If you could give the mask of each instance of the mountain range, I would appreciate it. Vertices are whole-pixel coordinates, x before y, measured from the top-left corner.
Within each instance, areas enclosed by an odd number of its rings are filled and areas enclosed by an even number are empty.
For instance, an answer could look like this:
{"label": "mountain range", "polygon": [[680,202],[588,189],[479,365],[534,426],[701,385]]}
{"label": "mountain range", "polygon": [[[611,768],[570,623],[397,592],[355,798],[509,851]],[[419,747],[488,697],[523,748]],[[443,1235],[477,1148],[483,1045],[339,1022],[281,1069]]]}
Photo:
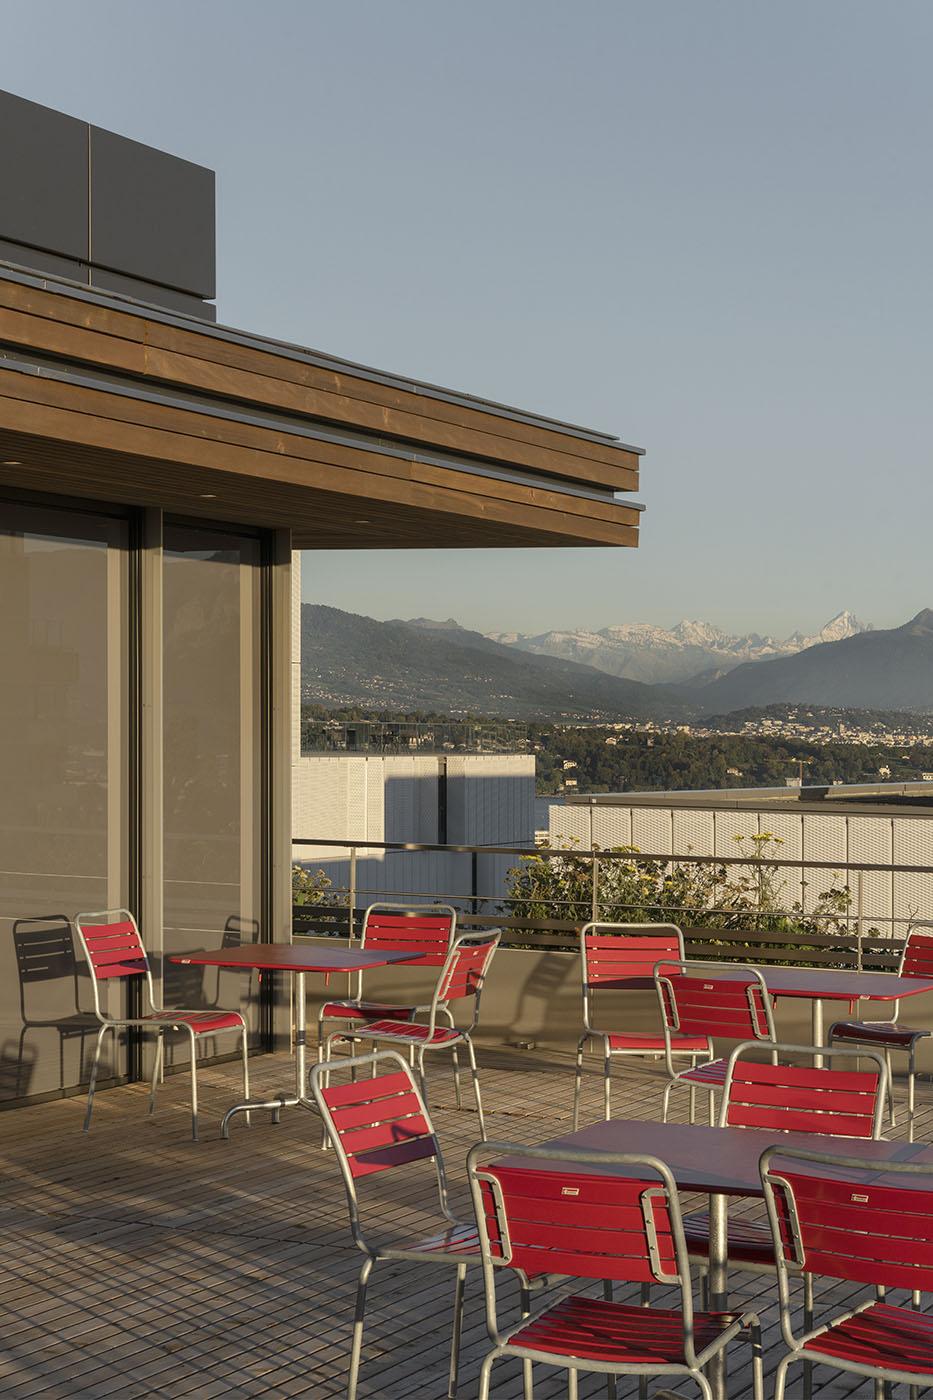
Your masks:
{"label": "mountain range", "polygon": [[933,711],[933,610],[925,609],[899,628],[867,631],[838,640],[814,645],[792,656],[744,664],[692,694],[694,701],[700,703],[706,713],[726,713],[742,708],[785,702],[806,702],[818,705],[919,712]]}
{"label": "mountain range", "polygon": [[691,701],[671,687],[645,685],[563,659],[528,654],[450,622],[439,624],[384,622],[321,605],[301,605],[301,671],[303,700],[328,706],[362,705],[374,709],[429,710],[459,715],[478,714],[504,718],[561,719],[686,718],[692,711]]}
{"label": "mountain range", "polygon": [[685,720],[785,702],[847,708],[933,712],[933,610],[925,609],[899,628],[852,630],[863,625],[843,613],[818,634],[825,637],[785,654],[760,654],[753,660],[734,659],[725,672],[708,669],[685,684],[647,683],[616,675],[572,659],[533,652],[463,628],[451,618],[442,623],[425,619],[383,622],[319,605],[302,605],[302,693],[304,700],[334,707],[360,704],[374,709],[431,710],[457,715],[480,714],[505,718],[566,720],[662,719]]}
{"label": "mountain range", "polygon": [[[791,655],[816,645],[840,640],[872,629],[848,611],[842,611],[811,637],[798,632],[783,640],[755,633],[734,636],[704,621],[682,620],[670,629],[644,623],[622,623],[595,631],[585,629],[549,631],[536,635],[507,632],[488,634],[492,639],[530,653],[558,657],[594,667],[609,674],[646,683],[701,683],[714,680],[740,664]],[[415,619],[416,625],[444,628],[457,624]]]}

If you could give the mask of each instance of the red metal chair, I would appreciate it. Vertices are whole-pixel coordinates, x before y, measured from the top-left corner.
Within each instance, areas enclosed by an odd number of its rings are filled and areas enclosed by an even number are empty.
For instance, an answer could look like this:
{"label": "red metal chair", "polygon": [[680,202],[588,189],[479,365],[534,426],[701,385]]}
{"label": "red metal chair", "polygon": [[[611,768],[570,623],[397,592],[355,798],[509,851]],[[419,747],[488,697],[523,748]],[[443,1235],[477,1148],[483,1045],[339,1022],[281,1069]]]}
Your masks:
{"label": "red metal chair", "polygon": [[[578,1126],[584,1049],[590,1040],[601,1042],[603,1047],[604,1117],[611,1119],[611,1097],[610,1078],[612,1057],[658,1055],[665,1053],[666,1041],[663,1031],[656,1034],[606,1030],[595,1025],[597,993],[601,991],[646,991],[654,987],[654,969],[659,960],[668,957],[682,961],[684,957],[682,930],[672,924],[587,923],[581,930],[580,943],[583,998],[583,1032],[577,1046],[573,1117],[574,1131]],[[690,1056],[694,1065],[698,1055],[708,1052],[707,1036],[672,1037],[672,1053]]]}
{"label": "red metal chair", "polygon": [[[364,911],[360,946],[388,951],[417,952],[420,956],[405,964],[405,968],[442,966],[455,936],[457,911],[450,905],[413,906],[377,902]],[[346,999],[327,1002],[320,1009],[318,1020],[318,1058],[322,1059],[325,1023],[330,1022],[348,1023],[387,1020],[412,1021],[418,1012],[426,1012],[430,1007],[367,1001],[363,994],[363,970],[356,973],[356,994]],[[452,1025],[446,1006],[441,1012]]]}
{"label": "red metal chair", "polygon": [[[695,1312],[691,1277],[676,1186],[667,1165],[653,1157],[483,1143],[470,1150],[468,1165],[483,1264],[488,1329],[494,1345],[482,1365],[479,1400],[489,1400],[491,1367],[503,1356],[567,1369],[570,1400],[577,1397],[577,1374],[582,1370],[616,1376],[690,1375],[708,1400],[713,1392],[702,1368],[747,1328],[753,1344],[753,1391],[757,1400],[763,1395],[760,1331],[756,1314]],[[506,1331],[499,1326],[495,1274],[503,1268],[522,1270],[526,1276],[545,1275],[604,1281],[604,1299],[575,1294],[559,1297]],[[654,1283],[676,1287],[680,1294],[678,1308],[653,1307],[644,1302],[644,1288]],[[642,1284],[642,1303],[616,1302],[611,1297],[613,1283]]]}
{"label": "red metal chair", "polygon": [[[163,1058],[163,1039],[166,1031],[186,1032],[190,1038],[192,1137],[198,1139],[197,1046],[201,1038],[234,1031],[241,1035],[244,1090],[244,1097],[249,1099],[248,1026],[242,1013],[214,1008],[194,1009],[164,1008],[156,998],[149,960],[133,915],[127,909],[77,915],[75,922],[76,933],[90,969],[95,1013],[100,1024],[90,1079],[84,1132],[90,1127],[100,1057],[104,1036],[110,1031],[115,1037],[120,1030],[136,1029],[155,1034],[157,1041],[149,1098],[149,1113],[154,1113],[157,1085]],[[145,988],[142,1013],[138,1016],[114,1016],[102,1008],[100,994],[101,982],[140,977]]]}
{"label": "red metal chair", "polygon": [[[423,1056],[429,1051],[449,1050],[454,1062],[457,1107],[462,1107],[458,1053],[459,1046],[464,1045],[468,1054],[481,1135],[485,1136],[485,1124],[472,1034],[478,1024],[482,993],[489,965],[501,938],[501,930],[459,934],[454,940],[444,962],[430,1005],[426,1022],[379,1020],[327,1036],[324,1065],[331,1061],[334,1045],[364,1040],[413,1050],[423,1098],[427,1098]],[[472,1017],[468,1027],[461,1028],[453,1024],[449,1004],[456,1001],[471,1001]],[[444,1014],[452,1024],[437,1025],[438,1018]]]}
{"label": "red metal chair", "polygon": [[[783,1400],[788,1368],[793,1362],[816,1363],[874,1379],[877,1389],[886,1382],[921,1387],[933,1385],[933,1316],[881,1300],[880,1290],[905,1290],[916,1295],[933,1292],[933,1172],[930,1167],[906,1162],[879,1163],[775,1147],[769,1147],[761,1158],[761,1172],[777,1263],[782,1333],[789,1350],[777,1367],[774,1400]],[[794,1331],[790,1279],[801,1274],[815,1280],[824,1279],[874,1287],[879,1294],[798,1335]]]}
{"label": "red metal chair", "polygon": [[[900,1024],[898,1018],[900,1003],[895,1001],[893,1016],[883,1021],[837,1021],[829,1029],[829,1041],[872,1046],[883,1050],[891,1074],[891,1051],[902,1051],[908,1054],[907,1096],[908,1116],[908,1140],[914,1141],[916,1046],[919,1041],[933,1032],[927,1028],[914,1028]],[[903,977],[933,978],[933,923],[925,921],[914,923],[908,933],[896,974]],[[890,1123],[896,1125],[892,1082],[890,1097]]]}
{"label": "red metal chair", "polygon": [[[674,960],[657,964],[655,978],[664,1029],[666,1066],[669,1078],[663,1097],[662,1118],[666,1123],[671,1090],[677,1085],[705,1088],[708,1093],[710,1124],[714,1122],[715,1090],[724,1085],[728,1064],[725,1058],[714,1058],[714,1040],[772,1042],[776,1040],[772,1001],[761,973],[751,966],[721,963]],[[707,1061],[687,1070],[677,1071],[672,1059],[682,1036],[705,1038]],[[693,1096],[691,1092],[690,1118],[693,1122]]]}
{"label": "red metal chair", "polygon": [[[443,1155],[423,1097],[406,1061],[395,1051],[384,1051],[331,1065],[317,1064],[311,1071],[311,1089],[343,1174],[354,1241],[365,1257],[359,1274],[347,1394],[347,1400],[355,1400],[360,1366],[368,1283],[374,1265],[383,1260],[411,1260],[429,1264],[443,1264],[456,1269],[453,1330],[447,1397],[456,1395],[465,1277],[468,1266],[481,1264],[476,1225],[459,1222],[450,1211]],[[426,1239],[376,1242],[364,1228],[357,1182],[388,1171],[411,1170],[420,1162],[432,1163],[441,1217],[440,1230]],[[332,1075],[342,1071],[361,1072],[366,1077],[336,1084],[325,1082]],[[522,1307],[527,1314],[528,1279],[521,1279]]]}
{"label": "red metal chair", "polygon": [[[883,1057],[876,1051],[867,1050],[862,1054],[874,1062],[874,1069],[862,1071],[858,1069],[859,1053],[856,1049],[812,1047],[777,1044],[772,1049],[779,1062],[750,1059],[750,1052],[761,1051],[760,1042],[746,1042],[736,1047],[729,1060],[718,1121],[720,1127],[737,1127],[799,1133],[824,1134],[867,1139],[879,1139],[887,1086],[887,1070]],[[771,1272],[776,1265],[768,1220],[730,1218],[728,1229],[728,1258],[745,1270]],[[703,1262],[708,1258],[710,1221],[708,1211],[697,1211],[684,1216],[685,1239],[691,1257]],[[820,1056],[832,1062],[832,1068],[782,1062],[782,1055]]]}

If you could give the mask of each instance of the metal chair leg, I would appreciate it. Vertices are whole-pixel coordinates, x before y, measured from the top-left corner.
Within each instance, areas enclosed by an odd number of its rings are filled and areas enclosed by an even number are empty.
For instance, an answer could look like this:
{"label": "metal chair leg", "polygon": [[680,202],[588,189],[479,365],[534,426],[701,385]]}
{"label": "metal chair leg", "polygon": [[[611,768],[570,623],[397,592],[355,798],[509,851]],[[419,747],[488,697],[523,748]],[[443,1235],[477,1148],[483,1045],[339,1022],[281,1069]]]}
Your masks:
{"label": "metal chair leg", "polygon": [[453,1064],[456,1108],[461,1111],[463,1106],[462,1101],[461,1081],[459,1059],[457,1047],[453,1046],[451,1051]]}
{"label": "metal chair leg", "polygon": [[915,1091],[915,1082],[916,1068],[914,1046],[910,1048],[908,1064],[907,1104],[908,1120],[908,1142],[914,1142]]}
{"label": "metal chair leg", "polygon": [[88,1100],[83,1130],[86,1134],[90,1127],[98,1070],[103,1038],[113,1028],[107,1025],[102,1025],[98,1033],[94,1057],[89,1081]]}
{"label": "metal chair leg", "polygon": [[708,1116],[709,1126],[715,1126],[716,1115],[715,1108],[715,1092],[711,1088],[708,1092]]}
{"label": "metal chair leg", "polygon": [[662,1101],[662,1122],[667,1122],[668,1118],[669,1104],[671,1091],[673,1087],[673,1081],[669,1081],[664,1091]]}
{"label": "metal chair leg", "polygon": [[893,1070],[892,1066],[891,1053],[889,1049],[885,1049],[884,1055],[888,1073],[889,1097],[889,1122],[892,1127],[896,1126],[895,1102],[893,1084]]}
{"label": "metal chair leg", "polygon": [[190,1033],[191,1049],[191,1102],[192,1124],[192,1139],[198,1141],[198,1097],[197,1074],[197,1042],[195,1034],[192,1030]]}
{"label": "metal chair leg", "polygon": [[[617,1400],[617,1389],[616,1378],[614,1374],[607,1374],[606,1378],[607,1392],[607,1400]],[[607,1279],[603,1281],[603,1297],[606,1302],[613,1302],[613,1287],[612,1280]]]}
{"label": "metal chair leg", "polygon": [[568,1400],[579,1400],[578,1381],[578,1372],[572,1368],[568,1370],[567,1383],[567,1392]]}
{"label": "metal chair leg", "polygon": [[362,1265],[358,1280],[347,1391],[347,1400],[356,1400],[362,1344],[368,1281],[374,1262],[372,1258],[367,1257]]}
{"label": "metal chair leg", "polygon": [[604,1049],[604,1117],[606,1121],[611,1120],[611,1054],[608,1041],[606,1039]]}
{"label": "metal chair leg", "polygon": [[[522,1361],[523,1383],[523,1400],[533,1400],[533,1363],[528,1359]],[[520,1303],[521,1315],[524,1319],[530,1315],[530,1292],[525,1284],[520,1284]]]}
{"label": "metal chair leg", "polygon": [[[248,1102],[250,1097],[248,1031],[244,1022],[242,1033],[243,1089],[245,1102]],[[251,1126],[251,1116],[248,1110],[245,1114],[245,1121],[247,1126]]]}
{"label": "metal chair leg", "polygon": [[[804,1290],[804,1301],[803,1308],[804,1328],[808,1333],[814,1326],[814,1290],[812,1274],[806,1273],[803,1278]],[[803,1367],[803,1394],[804,1400],[811,1400],[813,1388],[813,1363],[804,1360]]]}
{"label": "metal chair leg", "polygon": [[579,1110],[582,1087],[583,1053],[587,1038],[582,1036],[577,1045],[573,1105],[573,1130],[577,1132],[579,1124]]}
{"label": "metal chair leg", "polygon": [[150,1115],[154,1114],[156,1101],[156,1095],[163,1055],[163,1034],[158,1032],[151,1079],[148,1111]]}
{"label": "metal chair leg", "polygon": [[[499,1351],[495,1349],[486,1355],[481,1370],[478,1395],[478,1400],[489,1400],[491,1371],[494,1363],[500,1355]],[[355,1397],[348,1393],[348,1400],[355,1400]]]}
{"label": "metal chair leg", "polygon": [[486,1133],[484,1116],[477,1065],[472,1040],[468,1035],[464,1037],[468,1053],[481,1138],[485,1139]]}
{"label": "metal chair leg", "polygon": [[762,1341],[760,1324],[756,1322],[750,1326],[750,1330],[753,1358],[752,1362],[753,1380],[753,1400],[764,1400],[764,1382]]}
{"label": "metal chair leg", "polygon": [[466,1271],[466,1266],[461,1264],[457,1266],[457,1275],[455,1287],[453,1323],[448,1382],[448,1400],[456,1400],[459,1365]]}

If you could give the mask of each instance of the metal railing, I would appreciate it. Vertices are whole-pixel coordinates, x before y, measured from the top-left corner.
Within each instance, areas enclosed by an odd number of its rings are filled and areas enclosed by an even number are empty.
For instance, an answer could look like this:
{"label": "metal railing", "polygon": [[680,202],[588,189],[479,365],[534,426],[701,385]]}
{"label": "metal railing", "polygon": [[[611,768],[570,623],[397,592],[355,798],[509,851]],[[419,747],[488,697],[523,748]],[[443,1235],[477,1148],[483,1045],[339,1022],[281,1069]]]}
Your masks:
{"label": "metal railing", "polygon": [[[933,876],[933,865],[825,861],[753,855],[749,852],[727,856],[534,846],[481,846],[432,843],[353,841],[302,837],[293,839],[293,847],[316,847],[316,858],[302,861],[306,868],[321,864],[321,851],[345,852],[347,881],[327,889],[327,903],[295,906],[295,934],[330,933],[352,938],[359,931],[363,905],[380,900],[446,902],[459,907],[459,922],[466,927],[501,927],[505,946],[574,951],[579,927],[588,920],[677,922],[684,930],[688,955],[782,963],[889,970],[897,965],[905,930],[913,920],[929,917],[932,911],[918,908],[905,914],[868,915],[867,877],[878,873]],[[823,891],[813,877],[822,871],[839,895],[836,910],[782,908],[771,902],[739,908],[724,904],[626,903],[612,896],[612,866],[618,862],[635,871],[654,868],[655,876],[685,868],[709,868],[713,870],[712,891],[728,889],[728,874],[734,867],[767,879],[767,872],[792,874],[798,891],[811,891],[811,906]],[[379,889],[372,878],[365,878],[365,898],[361,897],[360,860],[418,853],[469,857],[469,889],[400,888],[395,883]],[[563,862],[577,877],[572,899],[549,895],[547,917],[540,917],[541,893],[529,895],[504,887],[503,856],[519,867],[524,858]],[[480,860],[497,856],[497,889],[480,889]]]}

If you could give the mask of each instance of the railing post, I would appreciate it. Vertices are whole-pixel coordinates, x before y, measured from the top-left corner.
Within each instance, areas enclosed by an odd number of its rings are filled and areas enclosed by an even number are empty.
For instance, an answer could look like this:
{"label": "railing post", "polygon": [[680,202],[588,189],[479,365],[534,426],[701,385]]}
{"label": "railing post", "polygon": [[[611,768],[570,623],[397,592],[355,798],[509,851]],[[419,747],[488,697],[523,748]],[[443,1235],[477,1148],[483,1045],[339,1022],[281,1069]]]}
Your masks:
{"label": "railing post", "polygon": [[352,943],[354,936],[356,894],[357,890],[357,849],[356,845],[351,845],[349,861],[348,918],[348,934],[349,942]]}
{"label": "railing post", "polygon": [[591,847],[591,918],[593,922],[598,922],[599,918],[598,885],[598,859],[595,847]]}
{"label": "railing post", "polygon": [[865,873],[861,870],[857,870],[856,908],[857,946],[857,970],[861,972],[863,965],[863,878]]}

